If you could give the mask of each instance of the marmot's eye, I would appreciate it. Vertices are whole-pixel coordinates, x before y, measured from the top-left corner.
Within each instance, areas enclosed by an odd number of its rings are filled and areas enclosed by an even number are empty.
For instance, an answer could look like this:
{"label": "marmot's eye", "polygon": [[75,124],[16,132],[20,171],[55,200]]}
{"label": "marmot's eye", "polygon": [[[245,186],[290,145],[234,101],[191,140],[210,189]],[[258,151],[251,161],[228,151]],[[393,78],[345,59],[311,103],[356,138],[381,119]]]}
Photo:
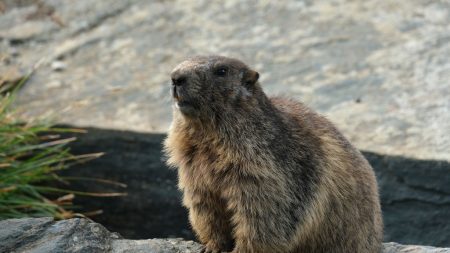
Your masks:
{"label": "marmot's eye", "polygon": [[214,74],[217,76],[223,77],[227,74],[228,70],[226,67],[220,67],[218,68],[214,71]]}

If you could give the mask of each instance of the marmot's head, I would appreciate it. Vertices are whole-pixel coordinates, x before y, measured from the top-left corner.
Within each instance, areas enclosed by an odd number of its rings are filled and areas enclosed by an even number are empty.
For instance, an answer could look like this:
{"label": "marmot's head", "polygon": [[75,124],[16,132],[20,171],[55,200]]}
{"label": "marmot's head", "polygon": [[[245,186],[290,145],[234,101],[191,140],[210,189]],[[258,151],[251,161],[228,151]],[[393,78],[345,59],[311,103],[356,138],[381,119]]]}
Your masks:
{"label": "marmot's head", "polygon": [[259,76],[257,72],[252,70],[239,60],[220,56],[200,56],[191,58],[179,64],[171,73],[172,85],[172,93],[176,109],[184,115],[188,117],[207,117],[222,113],[229,109],[236,109],[245,104],[249,105],[254,98],[253,97],[260,89],[257,83]]}

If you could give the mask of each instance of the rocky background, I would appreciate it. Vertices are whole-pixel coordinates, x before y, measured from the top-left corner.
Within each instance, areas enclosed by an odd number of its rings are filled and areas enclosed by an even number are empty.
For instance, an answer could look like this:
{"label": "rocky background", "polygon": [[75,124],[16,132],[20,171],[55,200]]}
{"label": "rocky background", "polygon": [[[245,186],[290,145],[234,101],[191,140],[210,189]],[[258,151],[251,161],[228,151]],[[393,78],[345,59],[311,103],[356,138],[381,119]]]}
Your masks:
{"label": "rocky background", "polygon": [[[93,127],[73,147],[75,152],[107,152],[103,158],[74,169],[70,173],[117,180],[128,184],[128,197],[117,199],[79,199],[80,203],[89,208],[103,208],[104,214],[94,218],[111,230],[119,232],[127,238],[178,237],[193,239],[184,209],[180,207],[174,171],[166,170],[161,155],[161,142],[171,120],[168,73],[179,62],[188,56],[199,54],[220,54],[241,58],[261,74],[261,83],[269,95],[289,95],[301,100],[332,120],[357,147],[361,149],[375,168],[379,180],[386,230],[385,241],[442,246],[450,246],[450,1],[444,0],[376,1],[331,0],[267,1],[211,1],[165,0],[155,1],[133,0],[72,1],[52,0],[0,0],[0,93],[33,68],[37,71],[20,92],[16,106],[19,116],[25,121],[42,117],[79,127]],[[96,185],[75,185],[83,189],[102,189]]]}

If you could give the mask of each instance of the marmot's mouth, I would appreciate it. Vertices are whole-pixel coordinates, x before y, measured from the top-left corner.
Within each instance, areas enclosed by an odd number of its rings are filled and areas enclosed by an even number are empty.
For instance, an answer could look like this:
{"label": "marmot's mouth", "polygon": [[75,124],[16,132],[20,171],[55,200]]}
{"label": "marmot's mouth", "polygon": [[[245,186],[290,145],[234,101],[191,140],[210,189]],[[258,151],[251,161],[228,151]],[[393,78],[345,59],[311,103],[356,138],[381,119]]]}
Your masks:
{"label": "marmot's mouth", "polygon": [[173,86],[172,91],[172,95],[178,107],[188,106],[189,104],[180,94],[180,89],[175,86]]}
{"label": "marmot's mouth", "polygon": [[179,96],[177,90],[177,86],[173,85],[172,88],[172,95],[174,99],[178,101],[179,100]]}
{"label": "marmot's mouth", "polygon": [[182,89],[179,89],[181,88],[174,85],[172,87],[172,95],[174,99],[175,105],[183,114],[188,115],[194,115],[196,110],[194,105],[195,104],[190,101],[188,97],[183,95]]}

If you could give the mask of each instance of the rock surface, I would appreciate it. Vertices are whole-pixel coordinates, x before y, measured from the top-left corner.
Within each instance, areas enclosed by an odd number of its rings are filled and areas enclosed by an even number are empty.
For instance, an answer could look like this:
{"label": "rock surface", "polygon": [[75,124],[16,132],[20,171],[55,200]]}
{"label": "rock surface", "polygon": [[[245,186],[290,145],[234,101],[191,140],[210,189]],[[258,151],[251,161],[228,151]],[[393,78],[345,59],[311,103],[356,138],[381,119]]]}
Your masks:
{"label": "rock surface", "polygon": [[[64,1],[44,0],[38,6],[36,0],[4,1],[0,18],[0,50],[11,66],[28,69],[42,59],[43,64],[21,95],[19,106],[23,119],[52,114],[58,121],[81,126],[90,126],[147,132],[165,132],[170,122],[169,71],[185,57],[196,54],[222,54],[241,58],[260,72],[263,85],[269,94],[285,94],[296,97],[331,118],[359,148],[381,154],[400,155],[422,159],[450,160],[450,42],[450,2],[415,0],[406,1],[388,0],[381,2],[376,0],[358,1],[345,0],[255,1],[234,0],[223,2],[177,0],[177,1],[112,0],[98,1],[80,0],[68,3]],[[63,62],[63,68],[55,72],[55,62]]]}
{"label": "rock surface", "polygon": [[73,219],[54,222],[52,218],[27,218],[23,219],[12,219],[0,221],[0,252],[34,252],[38,253],[53,252],[107,252],[111,250],[111,241],[120,237],[117,234],[111,233],[99,224],[90,222],[85,219]]}
{"label": "rock surface", "polygon": [[425,246],[409,245],[403,245],[395,243],[384,243],[383,246],[383,253],[443,253],[450,252],[450,248],[438,248]]}
{"label": "rock surface", "polygon": [[[9,252],[13,253],[17,252],[38,253],[56,252],[65,253],[79,252],[88,253],[104,253],[108,252],[115,253],[198,253],[202,250],[202,246],[192,241],[185,241],[181,239],[161,239],[139,240],[129,240],[123,239],[116,233],[112,233],[108,231],[101,225],[86,219],[74,219],[58,221],[53,221],[52,218],[27,218],[23,219],[13,219],[0,221],[0,252]],[[385,243],[383,253],[446,253],[450,252],[450,248],[438,248],[419,246],[407,246],[394,243]]]}
{"label": "rock surface", "polygon": [[[70,187],[82,190],[102,192],[109,191],[126,191],[128,196],[121,198],[77,198],[77,203],[87,211],[103,209],[103,214],[92,218],[112,231],[116,231],[130,239],[141,239],[159,237],[182,237],[188,239],[195,239],[188,224],[186,209],[181,206],[180,194],[177,189],[176,171],[167,168],[161,151],[164,134],[137,133],[135,132],[89,128],[87,134],[75,136],[79,139],[71,145],[72,151],[79,154],[104,151],[105,155],[100,158],[66,171],[66,175],[110,179],[128,184],[128,188],[111,189],[108,185],[74,182]],[[444,161],[420,160],[396,156],[385,156],[369,152],[363,152],[375,170],[379,184],[385,227],[384,241],[393,241],[404,244],[417,244],[439,246],[450,246],[450,184],[445,175],[450,175],[450,163]]]}

